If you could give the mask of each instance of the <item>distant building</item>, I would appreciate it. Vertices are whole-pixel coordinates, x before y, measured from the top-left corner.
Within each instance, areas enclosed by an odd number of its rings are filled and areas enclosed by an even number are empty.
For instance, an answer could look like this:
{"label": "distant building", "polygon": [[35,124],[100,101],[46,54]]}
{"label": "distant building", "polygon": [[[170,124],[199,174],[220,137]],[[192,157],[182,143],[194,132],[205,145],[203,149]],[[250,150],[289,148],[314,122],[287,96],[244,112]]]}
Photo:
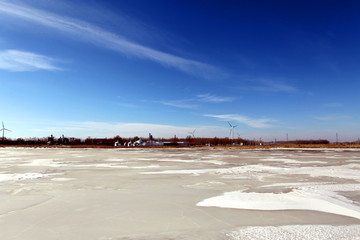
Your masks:
{"label": "distant building", "polygon": [[164,144],[164,143],[160,141],[156,141],[150,140],[152,141],[147,141],[145,145],[148,146],[163,146]]}
{"label": "distant building", "polygon": [[138,139],[140,140],[135,141],[133,145],[134,146],[141,146],[145,145],[143,140],[142,139]]}

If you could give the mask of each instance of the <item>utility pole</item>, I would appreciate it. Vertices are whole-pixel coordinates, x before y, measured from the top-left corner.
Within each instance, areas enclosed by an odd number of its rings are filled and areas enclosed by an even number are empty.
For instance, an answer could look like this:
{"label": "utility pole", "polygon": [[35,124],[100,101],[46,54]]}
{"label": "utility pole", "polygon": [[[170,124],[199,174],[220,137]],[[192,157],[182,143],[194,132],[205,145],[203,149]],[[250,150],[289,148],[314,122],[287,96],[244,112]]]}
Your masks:
{"label": "utility pole", "polygon": [[338,144],[338,133],[336,133],[336,144]]}
{"label": "utility pole", "polygon": [[288,143],[288,132],[286,135],[286,140]]}

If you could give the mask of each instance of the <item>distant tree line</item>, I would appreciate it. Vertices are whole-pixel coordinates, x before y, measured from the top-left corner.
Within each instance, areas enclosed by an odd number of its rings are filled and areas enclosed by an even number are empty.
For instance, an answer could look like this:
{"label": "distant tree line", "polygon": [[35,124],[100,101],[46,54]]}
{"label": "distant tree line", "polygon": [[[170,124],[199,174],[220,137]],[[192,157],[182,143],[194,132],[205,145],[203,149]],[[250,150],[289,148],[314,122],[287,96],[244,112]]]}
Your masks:
{"label": "distant tree line", "polygon": [[[97,138],[87,137],[86,139],[76,138],[69,138],[62,136],[57,138],[52,135],[50,137],[38,138],[20,138],[14,139],[6,138],[0,140],[0,145],[64,145],[77,146],[81,145],[92,146],[114,146],[114,143],[117,142],[122,146],[126,143],[130,142],[134,142],[140,139],[140,138],[136,136],[131,138],[125,138],[118,135],[114,137],[110,138]],[[150,138],[141,138],[142,140],[147,141],[151,140],[154,141],[158,141],[166,143],[175,143],[186,142],[190,145],[210,145],[214,146],[221,145],[242,145],[249,146],[254,145],[295,144],[299,145],[310,144],[330,144],[329,140],[304,140],[286,141],[266,142],[254,140],[249,140],[240,138],[236,139],[213,137],[215,138],[194,138],[189,136],[186,138],[177,138],[176,136],[172,138],[158,138],[154,139],[150,134]],[[360,140],[353,142],[339,143],[342,144],[360,144]]]}
{"label": "distant tree line", "polygon": [[323,140],[319,139],[321,140],[302,140],[286,141],[278,141],[275,143],[280,144],[329,144],[331,143],[327,140]]}

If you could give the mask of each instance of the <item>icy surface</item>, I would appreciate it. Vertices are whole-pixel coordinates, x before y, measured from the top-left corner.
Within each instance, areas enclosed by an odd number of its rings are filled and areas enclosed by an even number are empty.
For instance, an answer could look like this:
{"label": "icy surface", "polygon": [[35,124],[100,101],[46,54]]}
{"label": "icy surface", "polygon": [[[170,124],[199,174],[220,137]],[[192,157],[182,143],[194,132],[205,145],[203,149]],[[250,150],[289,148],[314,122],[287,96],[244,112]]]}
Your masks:
{"label": "icy surface", "polygon": [[203,240],[272,239],[359,239],[360,219],[360,149],[263,149],[259,150],[198,148],[167,149],[135,148],[113,149],[0,148],[0,231],[1,239],[23,240],[59,240],[76,239],[99,240],[139,240],[198,239]]}
{"label": "icy surface", "polygon": [[267,240],[271,239],[284,240],[315,240],[330,240],[328,239],[339,240],[341,239],[346,240],[360,240],[360,228],[358,225],[348,226],[339,226],[317,225],[289,225],[287,226],[283,226],[275,227],[271,226],[263,227],[248,227],[239,229],[225,234],[229,240]]}

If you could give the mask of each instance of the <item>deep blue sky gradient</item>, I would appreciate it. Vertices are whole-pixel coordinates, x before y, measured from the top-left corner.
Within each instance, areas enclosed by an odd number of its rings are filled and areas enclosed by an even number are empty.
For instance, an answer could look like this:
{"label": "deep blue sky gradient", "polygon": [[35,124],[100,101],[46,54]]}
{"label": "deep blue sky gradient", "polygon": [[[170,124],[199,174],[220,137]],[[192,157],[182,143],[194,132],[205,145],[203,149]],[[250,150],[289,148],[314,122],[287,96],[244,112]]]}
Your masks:
{"label": "deep blue sky gradient", "polygon": [[[191,130],[197,129],[196,135],[206,137],[229,137],[228,120],[235,125],[236,136],[252,139],[281,140],[288,134],[290,139],[327,139],[334,141],[337,132],[341,140],[352,141],[360,138],[359,88],[360,64],[360,3],[356,1],[118,1],[47,1],[43,0],[17,1],[0,0],[0,118],[12,132],[7,132],[7,137],[41,137],[53,134],[79,137],[146,136],[149,132],[158,137],[180,136],[185,138]],[[22,61],[24,54],[35,54],[26,64]],[[41,67],[38,62],[49,64]]]}

